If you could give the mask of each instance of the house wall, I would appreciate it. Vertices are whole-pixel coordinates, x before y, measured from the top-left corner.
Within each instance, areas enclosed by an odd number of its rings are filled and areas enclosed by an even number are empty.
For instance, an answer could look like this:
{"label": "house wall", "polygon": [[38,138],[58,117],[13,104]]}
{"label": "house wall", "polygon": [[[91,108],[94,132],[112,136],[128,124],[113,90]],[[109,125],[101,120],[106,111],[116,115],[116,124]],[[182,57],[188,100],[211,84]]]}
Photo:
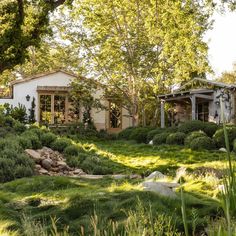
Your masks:
{"label": "house wall", "polygon": [[[13,85],[13,99],[0,99],[0,105],[7,103],[14,106],[18,106],[19,103],[25,106],[28,114],[31,107],[31,103],[34,96],[35,100],[35,106],[36,104],[35,111],[36,121],[39,121],[39,98],[37,90],[37,86],[69,86],[70,82],[74,79],[74,77],[65,73],[61,72],[56,73],[47,75],[23,82]],[[103,129],[109,129],[109,111],[105,110],[97,109],[93,108],[91,112],[92,117],[95,125],[98,130]],[[122,109],[122,129],[128,128],[131,124],[130,119],[124,116],[128,114],[128,110]],[[100,101],[104,106],[109,107],[109,102],[102,98],[103,93],[103,89],[98,89],[93,95],[96,99],[101,99]],[[30,96],[30,100],[28,102],[26,99],[27,94]],[[80,116],[82,122],[82,116],[83,110],[82,108]]]}

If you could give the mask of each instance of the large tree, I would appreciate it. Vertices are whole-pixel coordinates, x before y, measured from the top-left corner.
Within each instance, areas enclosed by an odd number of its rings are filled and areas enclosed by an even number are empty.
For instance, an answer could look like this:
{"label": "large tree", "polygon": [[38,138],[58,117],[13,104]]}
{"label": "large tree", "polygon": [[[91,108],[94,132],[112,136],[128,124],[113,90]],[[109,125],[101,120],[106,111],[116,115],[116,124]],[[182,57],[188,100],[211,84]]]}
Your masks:
{"label": "large tree", "polygon": [[11,69],[15,66],[24,62],[27,55],[29,46],[39,46],[42,37],[50,32],[49,27],[49,14],[55,9],[59,6],[68,0],[4,0],[0,2],[0,73],[7,69]]}
{"label": "large tree", "polygon": [[231,84],[235,84],[236,82],[236,62],[233,66],[233,70],[231,71],[227,71],[223,72],[219,78],[218,77],[218,81],[225,83]]}
{"label": "large tree", "polygon": [[128,109],[133,120],[133,125],[137,125],[139,118],[140,112],[144,110],[146,103],[151,101],[156,101],[157,94],[174,84],[190,78],[194,75],[199,75],[203,74],[209,70],[207,55],[207,45],[203,40],[204,34],[211,24],[209,19],[212,13],[212,6],[208,5],[209,1],[179,0],[94,0],[77,0],[69,13],[65,14],[66,20],[60,21],[58,25],[63,38],[69,40],[74,49],[80,51],[86,68],[88,69],[88,76],[94,76],[108,85],[107,95],[112,99],[122,100],[124,106]]}

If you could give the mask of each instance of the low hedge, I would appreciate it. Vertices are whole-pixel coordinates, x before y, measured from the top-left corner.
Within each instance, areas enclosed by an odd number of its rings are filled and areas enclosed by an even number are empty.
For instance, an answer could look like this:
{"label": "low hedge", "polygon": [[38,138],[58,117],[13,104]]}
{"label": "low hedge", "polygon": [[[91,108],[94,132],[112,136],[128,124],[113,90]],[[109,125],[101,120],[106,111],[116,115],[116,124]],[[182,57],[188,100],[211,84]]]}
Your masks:
{"label": "low hedge", "polygon": [[185,146],[190,147],[191,142],[195,139],[199,137],[207,137],[207,135],[202,131],[194,131],[192,132],[185,138],[184,143]]}
{"label": "low hedge", "polygon": [[169,133],[163,132],[163,133],[155,135],[153,139],[153,145],[157,145],[166,144],[166,140],[169,135]]}
{"label": "low hedge", "polygon": [[118,133],[118,139],[123,139],[128,140],[132,132],[135,128],[133,127],[129,127],[125,129]]}
{"label": "low hedge", "polygon": [[166,143],[170,145],[183,145],[184,143],[184,139],[185,141],[186,134],[182,132],[177,132],[175,133],[169,134],[166,139]]}
{"label": "low hedge", "polygon": [[64,138],[60,138],[60,139],[55,140],[50,146],[52,149],[57,151],[62,152],[66,149],[65,148],[71,145],[71,141],[68,139]]}
{"label": "low hedge", "polygon": [[192,121],[188,121],[179,125],[178,130],[179,132],[183,132],[187,134],[192,132],[195,131],[200,131],[200,130],[204,131],[207,135],[207,136],[212,137],[218,128],[218,125],[212,122],[203,122],[198,120],[194,120]]}
{"label": "low hedge", "polygon": [[129,137],[129,139],[134,140],[138,143],[146,143],[147,141],[147,136],[150,131],[150,130],[154,129],[150,127],[139,127],[134,129],[133,129]]}
{"label": "low hedge", "polygon": [[193,150],[211,150],[215,148],[215,146],[214,142],[211,138],[206,136],[201,136],[203,137],[198,137],[192,140],[190,144],[190,148]]}
{"label": "low hedge", "polygon": [[[225,147],[225,142],[224,131],[222,127],[221,129],[217,130],[213,136],[213,139],[215,143],[218,148]],[[234,126],[227,126],[226,128],[227,130],[229,142],[231,149],[233,146],[233,142],[235,138],[236,140],[236,127]]]}
{"label": "low hedge", "polygon": [[41,135],[41,141],[43,146],[45,146],[50,147],[50,146],[57,138],[57,137],[54,133],[48,132],[49,133],[45,133]]}

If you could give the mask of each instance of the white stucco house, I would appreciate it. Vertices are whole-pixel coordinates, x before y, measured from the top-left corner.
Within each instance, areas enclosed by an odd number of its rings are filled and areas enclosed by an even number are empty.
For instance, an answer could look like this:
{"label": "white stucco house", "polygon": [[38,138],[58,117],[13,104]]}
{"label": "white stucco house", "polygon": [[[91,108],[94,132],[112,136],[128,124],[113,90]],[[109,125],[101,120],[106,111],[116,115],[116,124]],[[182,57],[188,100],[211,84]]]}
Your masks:
{"label": "white stucco house", "polygon": [[[167,94],[160,95],[159,98],[161,101],[161,127],[163,127],[168,123],[170,126],[177,125],[182,122],[189,120],[197,120],[213,122],[217,123],[221,123],[222,121],[220,103],[220,97],[222,97],[224,116],[226,122],[236,124],[236,84],[227,84],[204,79],[200,78],[195,78],[188,82],[181,87],[171,93]],[[169,103],[171,108],[167,113],[164,105],[167,103]]]}
{"label": "white stucco house", "polygon": [[[38,123],[58,124],[66,124],[72,122],[76,119],[82,122],[82,114],[83,110],[82,106],[80,110],[76,115],[69,96],[71,80],[78,79],[78,77],[70,73],[61,70],[35,75],[27,78],[14,80],[10,85],[11,95],[7,98],[0,98],[0,105],[7,103],[15,107],[21,104],[26,107],[27,113],[31,109],[33,98],[35,102],[35,118]],[[104,98],[102,86],[92,95],[96,98],[100,99],[100,101],[107,109],[100,110],[92,109],[91,114],[95,125],[98,130],[104,129],[110,132],[117,132],[130,126],[132,123],[131,117],[128,115],[128,111],[117,104]]]}

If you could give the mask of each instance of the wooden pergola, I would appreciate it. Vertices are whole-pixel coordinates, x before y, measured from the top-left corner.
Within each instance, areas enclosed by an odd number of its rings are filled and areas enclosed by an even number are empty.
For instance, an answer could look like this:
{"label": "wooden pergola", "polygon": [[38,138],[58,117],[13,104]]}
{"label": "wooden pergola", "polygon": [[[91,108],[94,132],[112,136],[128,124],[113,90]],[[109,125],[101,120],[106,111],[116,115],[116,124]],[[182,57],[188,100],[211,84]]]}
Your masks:
{"label": "wooden pergola", "polygon": [[164,128],[165,126],[165,113],[164,106],[166,102],[177,102],[189,100],[191,103],[191,114],[192,120],[195,120],[196,118],[196,99],[200,98],[208,101],[212,101],[213,99],[213,94],[214,90],[208,89],[191,89],[193,90],[179,92],[169,93],[171,94],[160,95],[159,98],[161,101],[161,128]]}

